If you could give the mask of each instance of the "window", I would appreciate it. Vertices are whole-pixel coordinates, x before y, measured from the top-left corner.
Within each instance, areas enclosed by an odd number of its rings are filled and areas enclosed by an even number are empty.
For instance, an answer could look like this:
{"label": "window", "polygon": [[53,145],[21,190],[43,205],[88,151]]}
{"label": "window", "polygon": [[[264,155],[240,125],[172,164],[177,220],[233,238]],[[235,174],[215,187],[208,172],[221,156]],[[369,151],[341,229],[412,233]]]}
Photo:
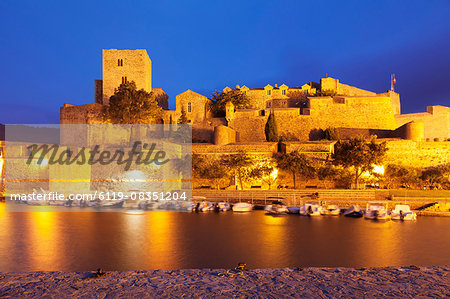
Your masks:
{"label": "window", "polygon": [[286,95],[286,90],[284,88],[282,91],[282,95]]}
{"label": "window", "polygon": [[191,112],[191,103],[189,101],[188,105],[188,109],[187,107],[188,112]]}
{"label": "window", "polygon": [[123,59],[118,59],[118,66],[123,66]]}
{"label": "window", "polygon": [[125,76],[123,77],[122,78],[122,84],[128,83],[127,82],[127,77]]}
{"label": "window", "polygon": [[271,90],[267,90],[267,95],[271,95]]}
{"label": "window", "polygon": [[266,105],[267,108],[270,108],[271,106],[271,102],[267,102]]}

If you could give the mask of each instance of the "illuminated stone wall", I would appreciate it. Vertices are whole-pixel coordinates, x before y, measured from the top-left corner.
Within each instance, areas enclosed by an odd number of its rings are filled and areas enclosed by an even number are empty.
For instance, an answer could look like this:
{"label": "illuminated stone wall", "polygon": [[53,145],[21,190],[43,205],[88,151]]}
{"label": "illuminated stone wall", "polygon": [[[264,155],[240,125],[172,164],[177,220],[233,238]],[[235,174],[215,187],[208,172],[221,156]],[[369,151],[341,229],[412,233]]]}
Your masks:
{"label": "illuminated stone wall", "polygon": [[135,81],[137,89],[143,89],[149,92],[152,91],[151,76],[151,61],[146,50],[121,50],[111,49],[109,50],[103,50],[103,105],[109,105],[109,98],[114,94],[114,90],[122,83],[125,77],[128,82]]}
{"label": "illuminated stone wall", "polygon": [[[276,108],[274,109],[279,135],[302,141],[312,140],[316,140],[321,138],[322,131],[329,127],[335,127],[393,130],[397,127],[392,109],[390,97],[381,96],[371,97],[346,97],[339,96],[335,97],[309,97],[309,108],[303,111],[299,108]],[[229,127],[237,131],[239,142],[256,142],[265,140],[264,128],[269,114],[269,109],[262,113],[258,110],[245,109],[236,111],[234,118],[229,121]]]}
{"label": "illuminated stone wall", "polygon": [[432,141],[436,138],[440,141],[448,140],[450,137],[450,108],[443,106],[427,106],[427,112],[421,113],[416,113],[397,115],[395,117],[398,127],[406,123],[413,121],[419,122],[419,121],[424,123],[425,140]]}

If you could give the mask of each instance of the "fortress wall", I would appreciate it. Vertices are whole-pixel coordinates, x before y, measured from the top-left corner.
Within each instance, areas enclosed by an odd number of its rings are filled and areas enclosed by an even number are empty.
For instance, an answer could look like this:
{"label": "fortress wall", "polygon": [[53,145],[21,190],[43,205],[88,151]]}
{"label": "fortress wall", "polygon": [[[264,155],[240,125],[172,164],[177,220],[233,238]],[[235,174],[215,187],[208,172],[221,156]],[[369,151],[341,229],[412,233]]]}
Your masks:
{"label": "fortress wall", "polygon": [[193,143],[213,143],[214,141],[214,133],[215,127],[220,126],[225,126],[227,121],[223,118],[211,118],[209,119],[208,119],[198,123],[194,123],[192,126],[192,135]]}
{"label": "fortress wall", "polygon": [[271,157],[277,152],[278,144],[274,142],[257,142],[253,143],[238,143],[225,145],[203,144],[192,144],[192,150],[194,154],[202,154],[213,155],[218,156],[226,154],[234,154],[243,151],[247,153],[261,156]]}
{"label": "fortress wall", "polygon": [[[399,139],[397,140],[386,140],[388,151],[383,165],[394,164],[417,167],[424,167],[435,166],[447,163],[450,163],[450,142],[419,142]],[[248,153],[271,157],[277,152],[278,148],[277,143],[261,142],[254,142],[252,143],[242,143],[223,145],[219,146],[211,144],[193,144],[193,153],[198,154],[219,155],[236,153],[242,150]],[[286,142],[281,144],[288,153],[296,150],[306,155],[312,160],[323,163],[329,158],[333,151],[334,142]]]}
{"label": "fortress wall", "polygon": [[390,164],[395,164],[412,167],[426,167],[439,165],[447,163],[450,163],[450,142],[419,142],[404,140],[396,140],[392,141],[388,141],[387,144],[388,150],[386,154],[385,165]]}
{"label": "fortress wall", "polygon": [[376,93],[358,88],[348,85],[339,83],[338,86],[338,94],[340,94],[348,96],[376,96]]}
{"label": "fortress wall", "polygon": [[334,92],[338,95],[353,96],[374,96],[377,94],[376,93],[365,90],[348,85],[340,83],[338,79],[334,79],[334,78],[329,77],[327,78],[322,78],[321,81],[321,90],[323,91],[327,91]]}
{"label": "fortress wall", "polygon": [[[300,115],[299,109],[287,108],[274,109],[278,128],[279,135],[282,136],[292,137],[301,141],[322,139],[322,131],[329,127],[337,127],[383,130],[393,130],[397,127],[391,105],[391,98],[385,97],[309,97],[309,109],[310,115]],[[270,110],[266,110],[265,116],[259,116],[259,111],[255,110],[237,110],[234,118],[229,121],[229,126],[238,132],[238,140],[242,142],[257,141],[265,141],[264,129]]]}
{"label": "fortress wall", "polygon": [[424,122],[424,134],[425,140],[432,141],[437,137],[441,142],[450,138],[450,108],[442,106],[427,106],[427,112],[421,113],[414,113],[410,114],[396,115],[395,117],[398,127],[412,121],[419,122]]}
{"label": "fortress wall", "polygon": [[[147,50],[121,50],[112,49],[108,50],[103,50],[103,104],[109,104],[109,99],[114,93],[114,89],[118,87],[122,82],[122,77],[127,77],[127,82],[134,81],[136,84],[137,89],[143,89],[149,92],[152,90],[151,83],[151,61],[146,51]],[[118,60],[123,59],[123,66],[118,66]]]}
{"label": "fortress wall", "polygon": [[102,123],[101,119],[101,115],[103,107],[103,105],[96,103],[91,104],[81,105],[76,105],[64,104],[64,106],[60,108],[60,124],[97,124]]}
{"label": "fortress wall", "polygon": [[306,153],[332,153],[335,142],[333,141],[322,141],[320,142],[283,142],[282,144],[284,145],[286,153],[289,153],[295,151]]}
{"label": "fortress wall", "polygon": [[371,129],[385,129],[392,130],[397,128],[391,104],[391,99],[388,97],[332,97],[325,98],[321,97],[319,98],[309,98],[310,102],[310,116],[314,118],[318,123],[318,127],[324,129],[328,127],[366,128]]}

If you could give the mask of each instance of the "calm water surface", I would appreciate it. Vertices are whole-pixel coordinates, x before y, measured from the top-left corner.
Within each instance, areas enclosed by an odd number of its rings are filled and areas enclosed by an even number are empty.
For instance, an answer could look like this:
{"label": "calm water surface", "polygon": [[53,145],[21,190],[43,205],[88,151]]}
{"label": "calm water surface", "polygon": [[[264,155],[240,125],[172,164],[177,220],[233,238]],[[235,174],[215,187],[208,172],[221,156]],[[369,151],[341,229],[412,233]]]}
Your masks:
{"label": "calm water surface", "polygon": [[240,214],[232,213],[207,213],[153,212],[138,215],[119,213],[6,213],[0,205],[0,271],[28,271],[43,270],[76,271],[93,270],[99,267],[108,270],[206,268],[232,268],[239,262],[246,262],[250,268],[292,267],[305,266],[340,266],[351,267],[417,265],[450,265],[450,218],[420,217],[414,222],[392,222],[382,223],[342,217],[320,217],[312,218],[290,215],[279,217],[266,216],[263,211]]}

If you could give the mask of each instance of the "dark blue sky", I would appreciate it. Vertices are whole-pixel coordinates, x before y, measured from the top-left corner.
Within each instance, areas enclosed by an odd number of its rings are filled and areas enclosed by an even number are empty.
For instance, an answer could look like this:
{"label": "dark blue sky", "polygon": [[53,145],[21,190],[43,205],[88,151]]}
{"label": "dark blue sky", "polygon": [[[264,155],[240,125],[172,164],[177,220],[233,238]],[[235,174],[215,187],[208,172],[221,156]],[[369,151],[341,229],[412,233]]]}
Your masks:
{"label": "dark blue sky", "polygon": [[64,103],[79,104],[91,103],[94,99],[94,80],[102,77],[101,49],[147,49],[153,64],[153,87],[163,88],[168,94],[173,109],[176,94],[191,89],[208,96],[215,90],[238,84],[250,87],[262,87],[269,83],[296,86],[312,81],[318,82],[327,73],[345,83],[377,92],[382,92],[390,88],[389,73],[396,73],[398,90],[401,95],[403,113],[425,111],[427,105],[450,105],[450,0],[398,1],[146,1],[18,1],[2,0],[0,4],[0,79],[2,90],[0,98],[0,123],[59,123],[59,106]]}

